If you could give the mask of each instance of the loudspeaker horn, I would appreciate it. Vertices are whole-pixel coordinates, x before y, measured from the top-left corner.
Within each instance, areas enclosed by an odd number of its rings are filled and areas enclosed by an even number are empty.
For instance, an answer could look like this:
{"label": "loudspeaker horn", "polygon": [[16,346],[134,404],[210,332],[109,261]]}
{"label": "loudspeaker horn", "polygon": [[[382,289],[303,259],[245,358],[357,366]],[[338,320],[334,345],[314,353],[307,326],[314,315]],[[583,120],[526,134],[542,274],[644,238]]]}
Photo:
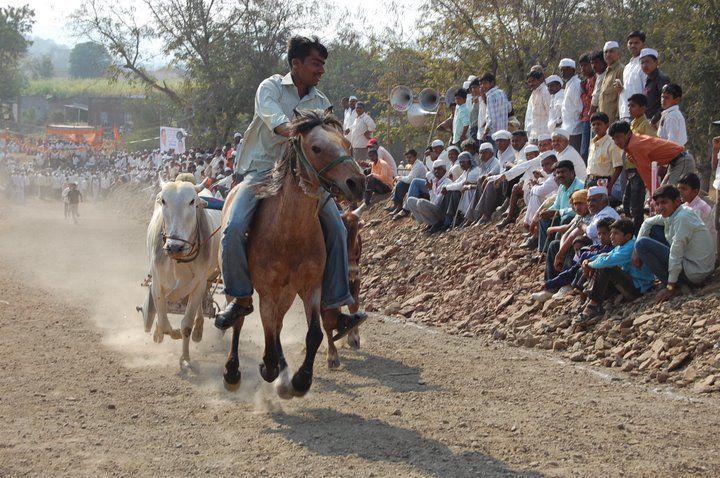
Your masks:
{"label": "loudspeaker horn", "polygon": [[440,98],[438,93],[435,89],[431,88],[424,88],[419,94],[418,98],[418,102],[420,106],[423,110],[430,111],[435,111],[438,107],[440,103]]}
{"label": "loudspeaker horn", "polygon": [[447,106],[454,103],[454,99],[456,92],[461,88],[457,87],[452,87],[447,90],[447,91],[445,95],[445,102]]}
{"label": "loudspeaker horn", "polygon": [[411,89],[406,86],[401,85],[393,88],[390,95],[390,102],[393,109],[397,111],[403,112],[408,111],[413,102],[413,93]]}
{"label": "loudspeaker horn", "polygon": [[423,126],[425,122],[426,117],[430,115],[435,115],[435,112],[425,110],[417,103],[413,103],[409,108],[407,112],[408,123],[415,128],[419,128]]}

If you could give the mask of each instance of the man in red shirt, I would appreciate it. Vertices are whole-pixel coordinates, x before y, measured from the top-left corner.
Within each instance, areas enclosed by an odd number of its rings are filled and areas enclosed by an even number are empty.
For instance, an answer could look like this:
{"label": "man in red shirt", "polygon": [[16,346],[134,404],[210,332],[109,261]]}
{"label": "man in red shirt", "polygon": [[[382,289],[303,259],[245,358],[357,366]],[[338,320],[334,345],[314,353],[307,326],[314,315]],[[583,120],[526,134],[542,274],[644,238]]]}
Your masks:
{"label": "man in red shirt", "polygon": [[647,189],[651,190],[652,180],[652,161],[656,162],[660,166],[668,166],[667,173],[662,181],[662,185],[669,184],[676,186],[680,178],[685,174],[696,172],[694,158],[686,152],[684,146],[665,139],[654,137],[632,134],[629,123],[622,121],[616,121],[610,128],[608,133],[619,148],[623,149],[636,165],[638,173],[642,179]]}

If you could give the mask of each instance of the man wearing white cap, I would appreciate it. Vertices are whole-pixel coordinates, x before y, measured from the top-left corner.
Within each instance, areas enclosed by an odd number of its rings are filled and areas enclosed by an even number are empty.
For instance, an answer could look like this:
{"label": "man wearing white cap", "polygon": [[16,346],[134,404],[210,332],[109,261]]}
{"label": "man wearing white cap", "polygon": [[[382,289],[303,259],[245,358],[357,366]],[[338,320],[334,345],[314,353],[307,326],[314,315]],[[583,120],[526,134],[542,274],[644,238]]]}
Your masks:
{"label": "man wearing white cap", "polygon": [[[527,206],[524,218],[524,225],[528,229],[544,201],[558,190],[558,185],[552,172],[557,161],[557,156],[552,152],[546,152],[538,157],[542,166],[540,171],[537,172],[532,180],[528,181],[523,189],[524,199]],[[511,217],[509,211],[508,218]]]}
{"label": "man wearing white cap", "polygon": [[[531,187],[529,181],[524,182],[518,177],[516,177],[517,181],[511,187],[512,181],[507,181],[502,172],[494,182],[496,188],[500,188],[504,182],[510,190],[508,205],[507,209],[503,212],[505,219],[496,226],[501,228],[507,225],[514,223],[517,218],[518,210],[518,203],[523,194],[527,205],[528,195]],[[537,145],[529,144],[523,148],[523,156],[527,159],[522,164],[532,162],[541,154]],[[542,184],[547,176],[539,175],[539,178],[535,184]],[[542,162],[539,164],[542,166]]]}
{"label": "man wearing white cap", "polygon": [[432,166],[431,176],[428,180],[429,184],[429,199],[425,199],[417,197],[408,197],[405,206],[417,221],[426,225],[430,228],[439,222],[443,221],[445,213],[441,206],[444,197],[441,190],[450,182],[447,173],[446,164],[440,160],[435,160]]}
{"label": "man wearing white cap", "polygon": [[562,79],[557,75],[552,75],[546,78],[545,82],[551,95],[551,101],[547,124],[549,133],[553,133],[554,129],[562,125],[562,106],[564,98],[564,91],[562,88]]}
{"label": "man wearing white cap", "polygon": [[344,112],[343,125],[343,129],[345,132],[345,134],[349,134],[349,131],[357,116],[355,111],[356,105],[358,100],[356,96],[350,96],[348,102],[348,108]]}
{"label": "man wearing white cap", "polygon": [[461,206],[467,207],[468,201],[471,197],[481,173],[481,170],[474,163],[472,156],[469,152],[464,152],[459,155],[458,160],[462,168],[463,172],[460,177],[445,186],[441,191],[444,196],[442,206],[445,211],[445,220],[437,225],[433,232],[437,232],[448,229],[454,226],[453,222]]}
{"label": "man wearing white cap", "polygon": [[621,219],[616,210],[609,205],[608,189],[603,186],[593,186],[588,189],[588,207],[592,215],[592,219],[585,229],[585,235],[592,240],[594,244],[600,244],[600,239],[598,233],[597,226],[602,219],[608,217],[614,220]]}
{"label": "man wearing white cap", "polygon": [[542,71],[532,70],[527,77],[527,84],[531,91],[527,106],[525,118],[525,129],[531,142],[536,143],[539,134],[549,133],[547,126],[549,117],[549,113],[552,100],[551,95],[545,82]]}
{"label": "man wearing white cap", "polygon": [[513,163],[515,159],[515,152],[511,145],[512,133],[506,130],[501,130],[492,134],[492,138],[495,142],[497,146],[497,158],[501,170],[505,170],[505,165],[509,163]]}
{"label": "man wearing white cap", "polygon": [[603,50],[605,60],[608,65],[599,90],[598,110],[608,115],[611,123],[619,119],[619,93],[623,87],[622,81],[624,66],[619,60],[620,54],[619,44],[615,41],[609,41],[605,43]]}
{"label": "man wearing white cap", "polygon": [[564,90],[564,96],[561,109],[562,125],[561,127],[570,133],[570,143],[576,151],[580,151],[582,143],[582,132],[581,117],[583,109],[582,94],[582,87],[580,79],[576,74],[576,62],[568,57],[561,60],[559,65],[562,77],[565,83]]}
{"label": "man wearing white cap", "polygon": [[670,78],[661,71],[658,67],[658,52],[650,48],[644,48],[639,55],[640,66],[646,78],[642,93],[644,93],[647,99],[645,115],[656,128],[660,119],[662,110],[661,101],[661,96],[663,87],[670,83]]}
{"label": "man wearing white cap", "polygon": [[444,150],[444,143],[441,139],[436,139],[431,142],[430,148],[430,152],[425,157],[425,164],[428,171],[432,171],[433,167],[433,162],[438,159],[442,160],[447,162],[446,168],[449,172],[451,165],[447,159],[448,156],[447,151]]}
{"label": "man wearing white cap", "polygon": [[623,70],[623,82],[618,89],[620,93],[619,100],[619,114],[620,119],[630,122],[630,117],[629,109],[627,103],[629,98],[636,93],[643,93],[645,86],[646,76],[641,67],[640,62],[640,57],[641,51],[646,47],[646,36],[644,32],[636,30],[630,33],[627,37],[627,47],[632,56],[630,60]]}
{"label": "man wearing white cap", "polygon": [[577,150],[569,145],[570,134],[567,131],[561,128],[557,128],[552,134],[552,140],[553,148],[558,157],[558,161],[568,160],[573,163],[576,177],[584,183],[587,175],[585,163]]}

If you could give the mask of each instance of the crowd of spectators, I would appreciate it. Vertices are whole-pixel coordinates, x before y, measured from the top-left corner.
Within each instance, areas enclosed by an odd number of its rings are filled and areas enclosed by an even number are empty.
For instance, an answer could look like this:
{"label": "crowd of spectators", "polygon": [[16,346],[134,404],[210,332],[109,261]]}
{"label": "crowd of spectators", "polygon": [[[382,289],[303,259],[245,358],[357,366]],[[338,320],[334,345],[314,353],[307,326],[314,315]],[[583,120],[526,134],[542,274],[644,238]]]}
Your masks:
{"label": "crowd of spectators", "polygon": [[[400,173],[392,174],[389,162],[378,155],[376,143],[366,143],[371,164],[365,201],[369,204],[375,194],[391,193],[386,211],[395,222],[411,216],[429,235],[461,227],[471,234],[487,226],[502,229],[516,223],[525,230],[525,241],[507,248],[527,248],[529,261],[545,261],[545,274],[531,295],[536,302],[578,293],[584,300],[575,320],[580,324],[594,321],[604,314],[603,303],[610,295],[617,294],[630,301],[659,286],[655,301],[663,302],[680,293],[682,288],[700,286],[716,270],[717,246],[717,206],[702,190],[693,155],[686,147],[689,141],[681,108],[682,88],[659,70],[661,54],[647,45],[645,34],[634,30],[625,39],[630,58],[624,65],[619,43],[608,40],[602,51],[584,54],[577,59],[562,58],[555,74],[546,74],[541,66],[532,67],[526,78],[530,93],[523,127],[517,120],[511,104],[492,73],[470,77],[456,93],[451,116],[437,128],[450,134],[448,144],[436,138],[420,158],[416,149],[407,150]],[[714,138],[713,169],[717,167],[720,138]]]}

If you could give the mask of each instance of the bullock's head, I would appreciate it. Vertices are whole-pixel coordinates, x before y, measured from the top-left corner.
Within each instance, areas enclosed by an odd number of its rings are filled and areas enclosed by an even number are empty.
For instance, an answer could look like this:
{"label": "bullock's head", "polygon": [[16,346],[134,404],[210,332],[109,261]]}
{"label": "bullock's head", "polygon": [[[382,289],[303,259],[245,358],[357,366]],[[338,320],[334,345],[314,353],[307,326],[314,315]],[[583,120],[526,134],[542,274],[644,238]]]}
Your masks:
{"label": "bullock's head", "polygon": [[185,178],[180,175],[177,180],[167,183],[161,182],[161,190],[157,196],[158,206],[162,208],[164,239],[164,252],[174,259],[181,259],[195,253],[198,246],[198,231],[197,208],[207,206],[206,202],[198,196],[198,192],[204,188],[204,184],[196,185],[192,183],[190,178]]}

